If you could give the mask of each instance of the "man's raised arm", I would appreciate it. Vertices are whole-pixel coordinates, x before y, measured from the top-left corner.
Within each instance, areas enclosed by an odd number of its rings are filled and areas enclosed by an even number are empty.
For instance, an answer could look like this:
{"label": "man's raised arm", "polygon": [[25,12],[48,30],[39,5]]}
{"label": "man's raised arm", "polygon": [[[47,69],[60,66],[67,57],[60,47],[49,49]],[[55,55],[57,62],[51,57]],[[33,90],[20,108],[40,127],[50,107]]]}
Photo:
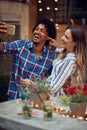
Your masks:
{"label": "man's raised arm", "polygon": [[[7,32],[7,28],[5,23],[4,22],[0,22],[0,36],[6,34]],[[0,41],[0,51],[4,50],[3,49],[3,44],[1,42],[1,38]]]}

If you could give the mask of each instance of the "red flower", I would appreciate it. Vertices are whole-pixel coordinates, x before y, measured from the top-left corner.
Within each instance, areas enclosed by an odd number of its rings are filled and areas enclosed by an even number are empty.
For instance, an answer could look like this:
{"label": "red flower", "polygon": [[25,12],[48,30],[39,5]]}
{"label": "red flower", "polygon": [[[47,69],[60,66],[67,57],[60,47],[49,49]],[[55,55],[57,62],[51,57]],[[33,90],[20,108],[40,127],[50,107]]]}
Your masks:
{"label": "red flower", "polygon": [[[72,95],[77,93],[77,89],[80,90],[80,86],[76,87],[77,86],[72,86],[68,88],[64,88],[64,90],[65,94],[69,94]],[[87,84],[85,84],[82,89],[82,91],[83,95],[87,95]]]}

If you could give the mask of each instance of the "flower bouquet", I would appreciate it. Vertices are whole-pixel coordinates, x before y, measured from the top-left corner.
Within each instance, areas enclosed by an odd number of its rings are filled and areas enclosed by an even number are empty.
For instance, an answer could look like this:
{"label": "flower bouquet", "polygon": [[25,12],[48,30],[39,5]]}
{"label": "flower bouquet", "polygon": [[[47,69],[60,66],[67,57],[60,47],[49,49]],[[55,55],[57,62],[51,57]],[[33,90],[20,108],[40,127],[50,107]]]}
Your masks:
{"label": "flower bouquet", "polygon": [[30,101],[33,102],[34,108],[36,104],[37,106],[38,104],[38,108],[42,108],[42,104],[45,102],[43,101],[49,99],[49,95],[51,88],[49,82],[44,78],[45,79],[35,78],[31,81],[31,85],[28,87],[23,88],[22,94],[21,95],[21,99],[24,100],[25,100],[25,99]]}

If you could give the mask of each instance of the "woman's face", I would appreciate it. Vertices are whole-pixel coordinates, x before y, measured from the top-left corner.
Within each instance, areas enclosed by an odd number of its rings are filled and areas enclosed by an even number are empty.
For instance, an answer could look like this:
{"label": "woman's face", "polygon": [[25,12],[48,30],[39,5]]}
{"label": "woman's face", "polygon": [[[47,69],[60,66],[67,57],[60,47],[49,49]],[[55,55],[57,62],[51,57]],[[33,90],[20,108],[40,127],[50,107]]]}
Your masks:
{"label": "woman's face", "polygon": [[61,45],[61,47],[66,49],[68,53],[69,52],[73,52],[74,50],[75,45],[76,46],[75,42],[74,42],[71,34],[71,30],[69,29],[67,29],[64,34],[61,38],[62,41],[60,45]]}

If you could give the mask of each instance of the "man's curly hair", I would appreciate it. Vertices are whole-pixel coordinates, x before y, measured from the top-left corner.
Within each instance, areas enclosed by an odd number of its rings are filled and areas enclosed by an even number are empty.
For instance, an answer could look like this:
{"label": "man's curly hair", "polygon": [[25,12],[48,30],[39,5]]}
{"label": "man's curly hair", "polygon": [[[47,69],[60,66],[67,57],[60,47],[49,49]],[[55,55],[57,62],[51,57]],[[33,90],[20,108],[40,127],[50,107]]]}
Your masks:
{"label": "man's curly hair", "polygon": [[33,32],[39,24],[41,24],[45,25],[46,28],[48,32],[48,36],[54,39],[56,38],[56,28],[54,22],[46,18],[42,18],[44,19],[39,19],[39,20],[34,27],[32,31]]}

